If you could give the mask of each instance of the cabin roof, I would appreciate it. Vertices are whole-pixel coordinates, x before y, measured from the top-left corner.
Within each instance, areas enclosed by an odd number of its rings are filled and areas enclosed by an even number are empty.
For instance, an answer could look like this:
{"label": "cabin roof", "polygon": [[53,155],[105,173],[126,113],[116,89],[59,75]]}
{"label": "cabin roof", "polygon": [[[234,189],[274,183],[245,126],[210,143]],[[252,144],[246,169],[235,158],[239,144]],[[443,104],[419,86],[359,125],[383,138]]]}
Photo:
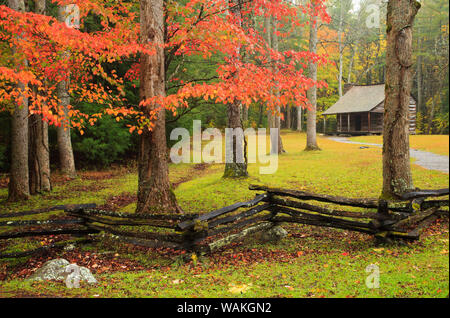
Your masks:
{"label": "cabin roof", "polygon": [[372,110],[377,106],[384,101],[385,97],[385,84],[380,84],[378,85],[358,86],[354,86],[347,91],[336,103],[323,113],[325,115],[330,115],[334,114],[345,113],[368,112]]}

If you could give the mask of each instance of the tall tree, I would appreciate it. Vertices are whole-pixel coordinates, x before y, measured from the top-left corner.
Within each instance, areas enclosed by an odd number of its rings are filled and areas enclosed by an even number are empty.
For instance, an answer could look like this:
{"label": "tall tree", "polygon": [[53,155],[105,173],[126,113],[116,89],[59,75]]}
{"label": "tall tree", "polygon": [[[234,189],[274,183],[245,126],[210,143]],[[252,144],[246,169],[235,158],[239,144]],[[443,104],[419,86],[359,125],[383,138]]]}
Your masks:
{"label": "tall tree", "polygon": [[[48,134],[48,122],[43,120],[43,115],[37,113],[29,115],[29,171],[30,193],[33,194],[41,193],[51,191],[50,168],[50,156]],[[42,15],[46,14],[46,0],[35,0],[35,13]],[[35,89],[35,97],[37,97],[42,94]]]}
{"label": "tall tree", "polygon": [[[26,86],[23,82],[18,82],[17,87],[22,93],[16,98],[12,116],[11,131],[11,156],[10,179],[8,190],[8,201],[16,201],[28,198],[30,194],[29,187],[28,154],[28,98],[25,94]],[[8,0],[8,6],[13,10],[21,12],[25,12],[25,5],[24,0]],[[28,64],[26,60],[18,61],[16,67],[18,69]],[[13,53],[15,54],[15,48],[13,48]]]}
{"label": "tall tree", "polygon": [[[151,130],[145,129],[141,135],[139,146],[138,165],[138,195],[137,212],[141,213],[164,212],[172,213],[180,211],[175,196],[169,181],[165,120],[165,109],[159,105],[151,104],[146,106],[144,111],[150,118],[150,113],[156,109],[156,117]],[[140,0],[140,16],[141,44],[150,45],[156,50],[154,54],[141,54],[140,83],[140,99],[144,104],[147,99],[165,96],[165,67],[164,44],[164,0]]]}
{"label": "tall tree", "polygon": [[[62,174],[70,178],[76,178],[76,171],[70,131],[71,131],[70,123],[68,114],[69,110],[68,107],[70,104],[70,96],[68,90],[70,82],[70,70],[66,70],[65,79],[60,81],[57,85],[57,96],[60,102],[60,106],[63,111],[63,123],[57,127],[57,142],[58,146],[60,167]],[[58,6],[58,21],[64,22],[68,13],[65,6]],[[62,58],[66,60],[70,58],[70,51],[66,51],[62,53]]]}
{"label": "tall tree", "polygon": [[420,7],[420,3],[414,0],[389,0],[387,11],[387,41],[386,64],[385,105],[383,132],[383,197],[395,197],[414,188],[410,167],[409,132],[409,111],[410,95],[412,83],[411,68],[413,64],[412,57],[412,28],[415,17]]}
{"label": "tall tree", "polygon": [[291,107],[287,107],[286,110],[286,127],[287,129],[291,129],[292,127],[292,109]]}
{"label": "tall tree", "polygon": [[[231,142],[231,149],[227,149],[232,152],[232,156],[227,161],[225,165],[224,178],[233,178],[246,177],[248,176],[247,165],[247,159],[245,155],[246,151],[244,148],[245,147],[244,136],[234,135],[233,134]],[[233,102],[227,104],[227,110],[228,128],[237,129],[243,129],[243,127],[240,113],[242,108],[248,106],[243,106],[236,97]],[[242,0],[229,0],[230,12],[238,23],[240,28],[242,25],[242,21],[241,10]],[[235,63],[237,63],[241,56],[241,49],[239,45],[236,49]],[[239,160],[240,157],[244,160]]]}
{"label": "tall tree", "polygon": [[302,130],[302,126],[303,122],[302,117],[302,107],[298,106],[297,109],[297,131],[301,132]]}
{"label": "tall tree", "polygon": [[339,19],[338,34],[338,38],[339,60],[339,66],[338,85],[338,89],[339,97],[343,97],[343,88],[342,84],[343,76],[343,56],[344,50],[343,35],[343,18],[344,20],[343,11],[343,7],[342,0],[340,0],[339,3]]}
{"label": "tall tree", "polygon": [[[307,97],[309,101],[309,106],[307,112],[307,144],[305,150],[320,150],[320,149],[317,143],[316,132],[316,120],[317,98],[317,87],[314,86],[307,90]],[[310,53],[317,53],[317,45],[318,39],[317,35],[318,29],[318,20],[316,14],[311,14],[310,22],[309,49]],[[317,80],[317,63],[311,59],[308,63],[308,74],[309,78],[316,82]],[[311,6],[314,13],[316,6],[316,0],[311,0]]]}
{"label": "tall tree", "polygon": [[[283,147],[283,144],[281,136],[281,109],[280,105],[277,105],[276,110],[277,113],[274,119],[274,126],[277,130],[278,150],[278,154],[284,153],[285,151]],[[279,50],[279,40],[278,33],[279,31],[277,27],[277,21],[272,20],[272,28],[273,32],[272,34],[273,36],[272,43],[274,51],[278,52]],[[276,86],[276,90],[275,94],[278,99],[280,95],[280,88]],[[275,68],[274,72],[279,72],[279,70],[276,65]],[[288,108],[287,105],[286,108]]]}

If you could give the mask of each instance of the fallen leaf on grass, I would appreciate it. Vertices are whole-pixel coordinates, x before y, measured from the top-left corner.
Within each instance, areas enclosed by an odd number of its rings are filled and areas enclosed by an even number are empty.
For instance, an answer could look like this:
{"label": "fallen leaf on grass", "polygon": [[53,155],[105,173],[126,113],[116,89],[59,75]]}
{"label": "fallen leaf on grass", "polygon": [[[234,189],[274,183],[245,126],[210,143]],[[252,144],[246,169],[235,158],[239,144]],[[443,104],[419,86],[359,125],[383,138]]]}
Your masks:
{"label": "fallen leaf on grass", "polygon": [[240,285],[229,284],[230,288],[228,290],[230,293],[235,294],[242,294],[246,292],[250,289],[251,286],[249,285],[244,284]]}

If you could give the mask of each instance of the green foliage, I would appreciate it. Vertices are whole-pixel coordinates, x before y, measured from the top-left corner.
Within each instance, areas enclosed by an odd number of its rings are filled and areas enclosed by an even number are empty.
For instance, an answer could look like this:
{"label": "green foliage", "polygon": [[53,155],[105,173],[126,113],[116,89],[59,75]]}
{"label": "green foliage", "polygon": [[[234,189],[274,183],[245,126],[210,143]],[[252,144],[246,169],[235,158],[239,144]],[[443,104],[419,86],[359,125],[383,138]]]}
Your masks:
{"label": "green foliage", "polygon": [[[124,159],[134,157],[136,153],[136,137],[130,134],[126,127],[126,122],[117,122],[109,116],[104,116],[93,126],[86,126],[84,133],[81,137],[78,131],[72,131],[72,141],[74,154],[78,168],[88,166],[105,167],[113,163],[122,161]],[[86,105],[81,106],[95,112],[96,105]]]}
{"label": "green foliage", "polygon": [[449,113],[447,112],[445,113],[439,113],[435,119],[434,118],[433,123],[434,129],[436,129],[436,133],[441,134],[448,135],[449,133]]}
{"label": "green foliage", "polygon": [[10,117],[9,113],[5,112],[0,114],[0,172],[5,172],[9,171],[10,159],[9,149],[10,147],[9,139],[10,121]]}
{"label": "green foliage", "polygon": [[8,160],[6,148],[8,148],[4,145],[0,144],[0,171],[8,171],[9,165],[9,160]]}

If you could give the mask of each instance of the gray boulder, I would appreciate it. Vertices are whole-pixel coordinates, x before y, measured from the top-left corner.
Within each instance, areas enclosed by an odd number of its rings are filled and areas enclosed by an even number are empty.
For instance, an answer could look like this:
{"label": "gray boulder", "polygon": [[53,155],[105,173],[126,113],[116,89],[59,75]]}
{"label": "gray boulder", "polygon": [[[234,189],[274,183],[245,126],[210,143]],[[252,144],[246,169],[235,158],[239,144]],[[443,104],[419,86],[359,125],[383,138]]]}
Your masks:
{"label": "gray boulder", "polygon": [[281,240],[287,236],[289,234],[288,233],[285,229],[280,226],[275,226],[271,228],[263,233],[261,237],[263,241],[271,242],[275,242]]}
{"label": "gray boulder", "polygon": [[[27,279],[34,281],[47,281],[52,280],[61,281],[65,281],[70,272],[66,271],[66,267],[70,265],[68,261],[64,259],[55,259],[47,262]],[[80,281],[84,281],[90,284],[94,284],[98,282],[87,267],[79,267],[80,273]]]}

